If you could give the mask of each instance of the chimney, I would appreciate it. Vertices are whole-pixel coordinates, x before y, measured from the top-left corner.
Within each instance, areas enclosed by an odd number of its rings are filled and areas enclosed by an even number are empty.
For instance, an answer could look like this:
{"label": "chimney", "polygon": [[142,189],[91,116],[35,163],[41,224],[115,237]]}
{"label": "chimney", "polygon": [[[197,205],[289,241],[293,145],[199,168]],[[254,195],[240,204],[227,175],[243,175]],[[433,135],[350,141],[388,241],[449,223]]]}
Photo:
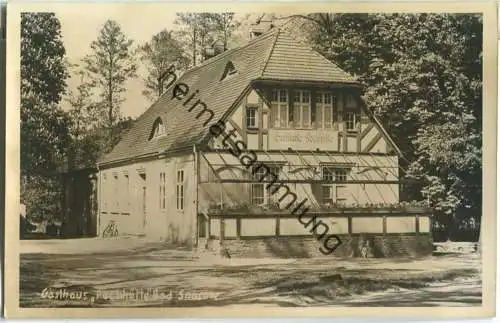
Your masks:
{"label": "chimney", "polygon": [[219,39],[217,39],[212,45],[212,46],[214,50],[214,56],[218,55],[225,51],[226,50],[225,45],[223,41]]}
{"label": "chimney", "polygon": [[219,39],[216,39],[211,45],[207,45],[204,49],[203,52],[204,60],[206,60],[216,56],[222,53],[226,50],[225,45],[223,41]]}
{"label": "chimney", "polygon": [[251,40],[259,36],[273,28],[274,26],[272,22],[273,20],[270,14],[264,14],[256,20],[256,22],[251,25],[250,32],[250,40]]}

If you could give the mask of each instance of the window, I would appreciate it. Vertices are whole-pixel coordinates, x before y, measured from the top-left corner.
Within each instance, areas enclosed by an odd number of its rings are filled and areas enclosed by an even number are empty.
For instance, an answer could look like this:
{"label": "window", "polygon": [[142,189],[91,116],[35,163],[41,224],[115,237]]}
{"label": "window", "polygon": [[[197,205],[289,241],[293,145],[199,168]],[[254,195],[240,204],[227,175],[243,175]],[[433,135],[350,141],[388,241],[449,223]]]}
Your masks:
{"label": "window", "polygon": [[347,170],[345,169],[337,168],[339,169],[335,169],[335,180],[337,181],[346,182],[347,180]]}
{"label": "window", "polygon": [[272,91],[271,106],[271,126],[277,128],[284,128],[288,127],[288,121],[289,117],[288,108],[288,94],[287,90],[282,90],[276,89]]}
{"label": "window", "polygon": [[332,191],[332,186],[330,185],[323,185],[322,188],[322,203],[325,205],[331,205],[333,204]]}
{"label": "window", "polygon": [[[336,203],[344,203],[347,199],[347,186],[337,182],[347,182],[348,173],[350,169],[333,166],[323,166],[322,169],[322,180],[327,183],[322,184],[321,189],[321,197],[323,205],[331,205],[335,202]],[[329,184],[326,182],[334,182],[336,183]]]}
{"label": "window", "polygon": [[257,128],[257,108],[253,107],[248,107],[246,111],[247,112],[246,116],[246,120],[247,128],[251,129],[252,128]]}
{"label": "window", "polygon": [[264,204],[265,199],[264,188],[264,184],[258,183],[260,184],[252,184],[251,193],[251,201],[253,205],[260,205]]}
{"label": "window", "polygon": [[311,123],[311,111],[310,92],[308,91],[299,90],[294,92],[293,109],[293,125],[297,128],[305,128],[310,127]]}
{"label": "window", "polygon": [[346,108],[355,108],[357,107],[357,103],[353,95],[351,94],[347,94],[346,97],[345,104]]}
{"label": "window", "polygon": [[331,182],[335,181],[336,182],[346,182],[349,169],[340,167],[338,166],[323,166],[322,169],[322,177],[323,181]]}
{"label": "window", "polygon": [[184,210],[184,171],[182,170],[178,170],[177,173],[176,195],[176,200],[177,210]]}
{"label": "window", "polygon": [[351,111],[347,111],[345,114],[345,118],[346,130],[349,131],[357,131],[357,125],[359,117],[358,117],[356,112]]}
{"label": "window", "polygon": [[122,204],[127,206],[127,210],[125,211],[129,211],[128,208],[129,208],[131,203],[130,200],[130,181],[129,176],[128,174],[124,174],[125,183],[126,187],[126,193],[124,196],[125,199]]}
{"label": "window", "polygon": [[230,60],[226,65],[225,69],[221,77],[221,81],[227,78],[232,75],[236,74],[237,72],[234,65]]}
{"label": "window", "polygon": [[[332,185],[328,184],[324,184],[321,188],[322,189],[321,193],[322,203],[325,205],[329,205],[333,204],[332,189]],[[330,182],[334,181],[334,172],[335,170],[331,167],[323,167],[322,172],[322,180],[328,182]]]}
{"label": "window", "polygon": [[160,176],[159,193],[160,209],[163,210],[166,208],[166,176],[164,172],[160,172]]}
{"label": "window", "polygon": [[113,185],[114,189],[113,195],[114,201],[114,205],[117,212],[119,209],[120,204],[119,197],[119,188],[118,175],[116,174],[115,173],[113,177],[114,179]]}
{"label": "window", "polygon": [[336,107],[336,97],[332,96],[332,94],[328,92],[318,92],[316,99],[316,128],[332,128],[335,121]]}
{"label": "window", "polygon": [[102,184],[102,191],[101,195],[104,201],[103,205],[103,209],[106,211],[107,211],[108,203],[108,199],[109,197],[107,193],[109,188],[109,185],[106,183],[107,179],[107,174],[105,173],[103,173],[102,178],[103,183]]}
{"label": "window", "polygon": [[[251,184],[251,203],[255,205],[269,204],[274,201],[266,187],[270,183],[265,181],[269,179],[273,179],[273,176],[266,176],[267,169],[260,167],[257,172],[253,175],[253,179],[259,181],[262,179],[264,180],[261,182]],[[276,175],[276,178],[279,179],[282,167],[278,165],[270,166],[268,164],[269,173]]]}
{"label": "window", "polygon": [[164,125],[161,119],[162,118],[157,118],[154,123],[153,125],[153,129],[149,138],[149,140],[162,136],[165,134],[165,130]]}

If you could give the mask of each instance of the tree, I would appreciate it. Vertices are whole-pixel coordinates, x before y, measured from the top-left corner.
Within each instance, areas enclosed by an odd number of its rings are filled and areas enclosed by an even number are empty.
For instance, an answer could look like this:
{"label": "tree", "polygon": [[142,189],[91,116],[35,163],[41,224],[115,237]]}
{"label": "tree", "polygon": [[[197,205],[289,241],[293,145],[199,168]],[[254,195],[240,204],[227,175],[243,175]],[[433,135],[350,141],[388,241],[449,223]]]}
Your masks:
{"label": "tree", "polygon": [[[73,139],[77,140],[84,136],[86,132],[98,126],[100,121],[99,111],[100,107],[95,101],[92,94],[93,84],[90,82],[88,72],[83,69],[78,69],[74,71],[75,77],[79,78],[79,83],[75,91],[69,91],[66,100],[70,105],[69,115],[72,121],[72,127],[69,129]],[[78,64],[73,67],[78,68]]]}
{"label": "tree", "polygon": [[104,147],[104,144],[101,138],[97,138],[96,130],[107,125],[101,123],[100,112],[101,108],[98,102],[96,102],[92,92],[93,84],[90,82],[88,72],[77,65],[74,65],[74,76],[80,79],[75,91],[69,91],[66,100],[70,105],[70,109],[68,112],[71,122],[69,129],[71,137],[71,146],[68,153],[68,168],[74,168],[93,166]]}
{"label": "tree", "polygon": [[59,19],[52,13],[22,13],[21,20],[21,175],[26,176],[37,174],[46,174],[53,171],[62,158],[68,143],[68,117],[57,105],[60,101],[66,89],[66,79],[68,75],[67,66],[65,59],[65,50],[63,46]]}
{"label": "tree", "polygon": [[66,80],[68,76],[67,66],[65,62],[65,49],[62,41],[61,28],[60,23],[54,13],[21,13],[21,92],[22,98],[34,98],[41,103],[48,104],[55,104],[59,103],[66,88]]}
{"label": "tree", "polygon": [[210,13],[208,14],[213,22],[213,28],[216,34],[221,38],[224,43],[224,49],[228,49],[228,43],[231,36],[234,31],[241,24],[234,20],[234,13],[228,12],[223,13]]}
{"label": "tree", "polygon": [[191,53],[191,66],[196,66],[197,62],[197,58],[201,50],[199,48],[199,43],[198,36],[199,38],[200,21],[200,17],[198,13],[176,13],[177,17],[175,21],[176,24],[181,26],[181,28],[178,32],[179,37],[184,40],[184,45],[187,50],[186,51]]}
{"label": "tree", "polygon": [[315,47],[324,55],[345,70],[357,76],[364,86],[364,96],[368,105],[381,119],[403,152],[406,161],[403,165],[408,166],[407,177],[418,178],[424,181],[420,195],[431,202],[432,206],[446,214],[455,214],[458,209],[467,208],[473,213],[480,214],[481,194],[481,135],[482,113],[481,80],[482,21],[479,15],[451,14],[313,14],[300,17],[310,22],[310,38]]}
{"label": "tree", "polygon": [[21,13],[21,200],[27,207],[27,218],[34,220],[50,219],[57,218],[60,213],[60,196],[61,188],[56,176],[57,167],[63,163],[70,141],[69,130],[70,118],[58,105],[66,89],[66,79],[68,75],[67,65],[65,59],[65,50],[62,40],[60,23],[54,13]]}
{"label": "tree", "polygon": [[101,90],[101,106],[106,123],[109,132],[108,139],[110,143],[115,141],[114,127],[120,119],[120,106],[124,99],[120,96],[125,90],[125,84],[127,80],[136,76],[136,71],[137,67],[131,49],[133,42],[125,36],[117,22],[108,19],[100,31],[97,39],[91,43],[92,54],[86,56],[83,60],[86,70],[88,71],[93,85]]}
{"label": "tree", "polygon": [[172,32],[165,29],[153,36],[150,41],[139,47],[139,52],[141,60],[145,63],[147,70],[147,75],[144,79],[146,89],[142,92],[146,97],[152,101],[154,101],[159,98],[164,91],[164,76],[168,69],[171,65],[175,66],[176,70],[185,70],[189,64],[189,60],[185,55],[180,42],[173,38]]}
{"label": "tree", "polygon": [[203,51],[211,42],[217,38],[221,38],[224,43],[226,50],[228,46],[228,41],[233,31],[237,28],[238,24],[234,19],[234,13],[177,13],[177,20],[174,22],[182,28],[178,32],[180,39],[183,39],[184,46],[191,55],[191,66],[196,66],[199,61],[203,60]]}

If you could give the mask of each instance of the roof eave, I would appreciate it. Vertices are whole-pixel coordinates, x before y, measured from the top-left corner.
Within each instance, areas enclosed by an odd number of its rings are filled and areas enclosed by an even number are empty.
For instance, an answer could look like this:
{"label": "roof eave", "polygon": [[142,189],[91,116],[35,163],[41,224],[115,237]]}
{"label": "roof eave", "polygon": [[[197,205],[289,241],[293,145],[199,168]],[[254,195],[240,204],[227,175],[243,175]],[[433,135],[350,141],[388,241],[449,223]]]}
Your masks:
{"label": "roof eave", "polygon": [[261,77],[252,81],[252,85],[255,84],[265,84],[269,85],[280,84],[288,85],[286,84],[301,86],[316,86],[336,88],[343,88],[347,87],[352,88],[357,88],[362,89],[362,84],[356,81],[331,81],[305,80],[283,79],[269,78]]}

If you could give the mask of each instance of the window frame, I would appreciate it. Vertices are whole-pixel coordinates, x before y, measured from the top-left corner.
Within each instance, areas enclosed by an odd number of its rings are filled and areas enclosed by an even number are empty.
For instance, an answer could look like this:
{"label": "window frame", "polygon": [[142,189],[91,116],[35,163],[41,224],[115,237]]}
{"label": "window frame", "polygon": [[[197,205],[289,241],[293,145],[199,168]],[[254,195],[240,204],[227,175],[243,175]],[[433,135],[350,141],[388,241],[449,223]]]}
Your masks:
{"label": "window frame", "polygon": [[[330,129],[334,128],[334,123],[336,122],[337,110],[337,98],[332,92],[328,91],[316,91],[315,108],[315,122],[316,128],[323,129]],[[329,103],[325,102],[328,95],[331,98]],[[327,123],[326,117],[328,114],[330,118],[329,123]],[[319,112],[321,115],[321,120],[319,120],[318,116]],[[326,113],[328,108],[330,113]],[[321,100],[318,99],[321,98]]]}
{"label": "window frame", "polygon": [[120,211],[119,184],[119,177],[117,173],[116,173],[114,174],[113,175],[113,191],[114,195],[113,200],[114,198],[114,203],[113,203],[115,208],[114,212],[118,212]]}
{"label": "window frame", "polygon": [[[270,194],[268,189],[265,187],[270,183],[266,182],[260,182],[259,180],[263,174],[259,173],[264,169],[259,167],[259,172],[254,174],[249,174],[253,179],[257,181],[250,184],[250,201],[252,205],[268,205],[277,201],[272,197],[277,194]],[[283,170],[283,164],[277,163],[275,164],[271,164],[265,165],[270,169],[270,173],[274,173],[279,181],[280,177]],[[263,192],[262,197],[255,197],[254,192],[257,187]],[[262,199],[262,203],[257,204],[253,201],[258,198],[258,199]]]}
{"label": "window frame", "polygon": [[[246,109],[246,128],[249,129],[256,129],[259,127],[258,122],[258,107],[252,106],[248,106]],[[252,120],[253,117],[253,124],[254,125],[249,125],[249,120]],[[251,117],[249,111],[250,113],[251,110],[254,114],[252,118],[252,115]]]}
{"label": "window frame", "polygon": [[125,180],[126,192],[125,200],[123,204],[127,206],[127,210],[125,211],[129,212],[130,210],[131,200],[130,191],[130,178],[128,173],[124,173],[123,175]]}
{"label": "window frame", "polygon": [[[289,118],[290,112],[289,101],[289,90],[281,88],[274,88],[271,92],[271,98],[270,102],[271,108],[271,117],[270,128],[278,128],[285,129],[289,128]],[[285,109],[284,116],[281,115],[283,109]],[[280,100],[285,97],[285,101]],[[284,125],[282,125],[282,120],[284,120]]]}
{"label": "window frame", "polygon": [[220,79],[220,81],[222,81],[229,78],[230,76],[234,75],[238,72],[233,62],[231,61],[229,61],[227,62],[222,75]]}
{"label": "window frame", "polygon": [[160,210],[165,210],[166,208],[166,173],[164,172],[160,172],[159,195],[159,204]]}
{"label": "window frame", "polygon": [[185,186],[184,188],[185,181],[184,170],[182,169],[178,169],[176,175],[177,173],[176,180],[176,205],[177,211],[182,212],[184,212],[185,200]]}
{"label": "window frame", "polygon": [[[339,197],[338,193],[339,189],[347,189],[348,178],[350,173],[352,169],[351,167],[336,165],[321,165],[321,172],[322,180],[324,181],[321,185],[321,205],[332,205],[335,203],[343,203],[348,199],[345,197]],[[324,194],[327,189],[330,195],[327,198]],[[336,183],[324,183],[330,181]]]}
{"label": "window frame", "polygon": [[[348,132],[358,132],[358,125],[360,121],[359,112],[352,110],[346,110],[344,114],[345,130]],[[350,120],[350,116],[352,116],[353,120]],[[352,127],[349,126],[352,124]]]}
{"label": "window frame", "polygon": [[153,140],[159,138],[163,136],[165,136],[166,132],[165,126],[161,117],[157,117],[153,123],[153,128],[149,138],[149,140]]}
{"label": "window frame", "polygon": [[108,195],[109,189],[109,185],[107,179],[107,174],[108,173],[104,172],[102,174],[102,184],[101,193],[100,193],[104,201],[103,206],[103,211],[108,211],[108,205],[109,193]]}
{"label": "window frame", "polygon": [[[303,89],[294,89],[293,92],[292,108],[293,114],[292,127],[288,128],[297,129],[310,129],[312,126],[311,118],[312,120],[312,91]],[[305,115],[304,111],[307,106],[308,112],[308,124],[305,124],[304,119],[304,115]],[[304,99],[306,92],[308,95],[308,99],[306,102]],[[298,94],[298,101],[297,99]]]}

